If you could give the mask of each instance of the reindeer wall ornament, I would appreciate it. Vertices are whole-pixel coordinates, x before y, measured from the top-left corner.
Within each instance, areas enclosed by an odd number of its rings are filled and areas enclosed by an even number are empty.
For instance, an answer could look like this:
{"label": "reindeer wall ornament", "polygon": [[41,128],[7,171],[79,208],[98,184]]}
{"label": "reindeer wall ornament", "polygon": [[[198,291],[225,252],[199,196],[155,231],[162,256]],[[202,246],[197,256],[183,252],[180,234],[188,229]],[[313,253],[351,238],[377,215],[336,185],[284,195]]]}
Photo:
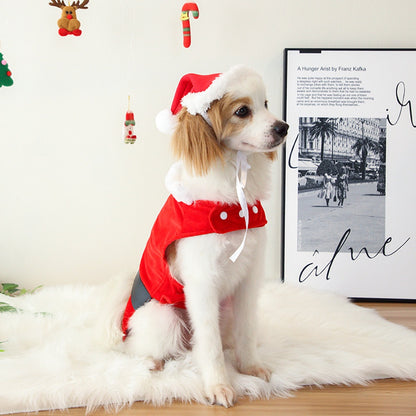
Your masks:
{"label": "reindeer wall ornament", "polygon": [[80,36],[82,32],[79,28],[81,24],[77,18],[76,13],[77,9],[89,9],[85,6],[89,3],[89,0],[84,0],[80,5],[80,0],[72,2],[72,5],[69,1],[67,6],[63,0],[50,0],[52,1],[48,4],[52,6],[58,7],[62,10],[62,14],[61,18],[57,21],[59,29],[58,32],[60,36],[66,36],[71,34],[76,36]]}

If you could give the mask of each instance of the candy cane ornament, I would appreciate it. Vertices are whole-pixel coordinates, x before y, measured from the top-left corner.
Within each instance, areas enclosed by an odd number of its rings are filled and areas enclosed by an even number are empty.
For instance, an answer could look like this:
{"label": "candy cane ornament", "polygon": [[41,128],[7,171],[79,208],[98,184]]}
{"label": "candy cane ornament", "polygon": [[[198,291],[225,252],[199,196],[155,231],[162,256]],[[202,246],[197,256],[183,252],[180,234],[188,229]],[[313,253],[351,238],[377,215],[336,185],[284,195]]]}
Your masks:
{"label": "candy cane ornament", "polygon": [[183,44],[185,48],[188,48],[191,44],[190,16],[190,12],[196,20],[199,16],[199,11],[198,7],[196,3],[185,3],[182,8],[181,16],[183,31]]}

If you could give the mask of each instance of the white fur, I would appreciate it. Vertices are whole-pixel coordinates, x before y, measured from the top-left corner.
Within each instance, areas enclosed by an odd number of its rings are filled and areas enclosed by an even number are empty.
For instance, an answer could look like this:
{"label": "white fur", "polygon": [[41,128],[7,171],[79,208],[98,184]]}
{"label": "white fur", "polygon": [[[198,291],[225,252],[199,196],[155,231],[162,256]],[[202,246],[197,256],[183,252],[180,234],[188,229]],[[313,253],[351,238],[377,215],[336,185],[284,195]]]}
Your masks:
{"label": "white fur", "polygon": [[[225,164],[218,160],[207,176],[195,176],[186,169],[182,161],[175,162],[169,170],[165,182],[168,190],[177,200],[189,204],[196,200],[208,200],[219,201],[230,204],[237,203],[235,173],[235,152],[230,151],[225,154]],[[251,167],[247,180],[246,186],[244,190],[248,204],[252,204],[257,200],[264,200],[269,198],[270,194],[270,173],[271,163],[263,153],[254,153],[248,156],[248,161]]]}
{"label": "white fur", "polygon": [[185,350],[184,343],[184,336],[185,326],[183,322],[170,305],[161,305],[156,300],[152,300],[141,308],[140,312],[133,315],[130,322],[130,332],[124,343],[123,350],[129,354],[152,358],[155,357],[177,356]]}
{"label": "white fur", "polygon": [[[167,361],[164,370],[160,372],[150,371],[149,360],[120,352],[121,339],[120,318],[129,294],[130,279],[118,278],[101,285],[86,285],[51,287],[42,289],[34,294],[15,299],[0,295],[0,302],[11,303],[23,310],[19,313],[0,313],[0,349],[5,349],[0,354],[0,413],[21,412],[84,406],[90,411],[98,406],[120,409],[124,405],[143,400],[160,406],[176,400],[206,402],[201,374],[195,366],[190,352],[185,352],[179,359]],[[384,320],[372,310],[358,307],[340,296],[275,282],[260,289],[258,329],[260,357],[273,372],[270,383],[237,372],[234,349],[225,350],[225,361],[230,383],[239,396],[247,396],[252,399],[286,395],[306,385],[343,384],[361,384],[375,378],[389,378],[416,379],[416,332]]]}
{"label": "white fur", "polygon": [[[258,288],[263,276],[263,257],[265,241],[265,228],[248,229],[244,250],[235,263],[228,260],[242,242],[245,230],[236,231],[224,234],[208,234],[179,240],[176,245],[177,253],[175,261],[170,266],[172,276],[184,286],[194,360],[201,372],[206,396],[210,402],[228,407],[234,403],[236,396],[226,368],[220,327],[221,315],[221,305],[226,298],[231,298],[233,317],[233,334],[237,367],[242,373],[257,376],[268,382],[271,372],[259,359],[257,351],[257,298]],[[238,67],[216,79],[207,91],[197,94],[188,94],[182,102],[191,114],[195,114],[195,108],[202,108],[204,112],[212,100],[220,98],[227,92],[233,99],[249,97],[250,116],[243,120],[235,115],[231,122],[237,126],[228,137],[220,137],[224,149],[224,160],[217,160],[210,168],[207,174],[200,176],[186,169],[184,161],[180,161],[171,168],[166,180],[168,188],[176,198],[188,204],[196,200],[209,200],[232,204],[238,203],[236,188],[236,151],[245,151],[250,167],[245,188],[245,196],[249,204],[268,198],[270,183],[270,159],[262,152],[275,150],[277,144],[273,129],[277,120],[265,107],[266,98],[264,85],[260,77],[252,71],[242,67]],[[158,363],[183,350],[183,339],[178,333],[185,325],[172,306],[152,302],[135,311],[129,323],[129,332],[126,343],[126,351],[145,357],[151,356]]]}

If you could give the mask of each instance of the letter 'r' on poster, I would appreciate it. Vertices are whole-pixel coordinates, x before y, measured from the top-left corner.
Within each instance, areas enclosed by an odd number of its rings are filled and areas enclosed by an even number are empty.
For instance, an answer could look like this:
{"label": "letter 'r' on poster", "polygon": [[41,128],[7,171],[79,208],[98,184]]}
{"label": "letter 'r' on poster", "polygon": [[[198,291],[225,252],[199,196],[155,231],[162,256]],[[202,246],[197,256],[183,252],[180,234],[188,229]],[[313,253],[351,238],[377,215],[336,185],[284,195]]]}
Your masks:
{"label": "letter 'r' on poster", "polygon": [[285,118],[290,126],[285,152],[284,264],[283,279],[292,284],[308,286],[360,299],[393,299],[416,300],[416,255],[416,222],[413,217],[416,200],[414,191],[416,155],[416,49],[285,49]]}

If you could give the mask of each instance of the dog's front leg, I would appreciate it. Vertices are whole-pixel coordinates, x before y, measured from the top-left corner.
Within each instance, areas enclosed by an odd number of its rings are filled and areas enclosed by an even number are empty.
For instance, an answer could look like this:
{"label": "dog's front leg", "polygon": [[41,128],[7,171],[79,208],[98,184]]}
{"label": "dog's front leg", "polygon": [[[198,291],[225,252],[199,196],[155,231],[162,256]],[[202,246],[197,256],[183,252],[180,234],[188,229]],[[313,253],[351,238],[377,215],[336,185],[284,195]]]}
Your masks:
{"label": "dog's front leg", "polygon": [[215,403],[229,408],[236,401],[236,394],[229,382],[229,378],[226,370],[219,325],[219,296],[210,276],[205,276],[196,282],[192,281],[185,285],[185,293],[187,301],[187,309],[189,313],[193,329],[193,352],[194,358],[201,372],[203,379],[207,398],[213,404]]}
{"label": "dog's front leg", "polygon": [[258,341],[257,326],[258,322],[257,309],[258,287],[258,275],[254,272],[259,270],[259,268],[252,268],[250,275],[237,287],[233,300],[233,313],[234,319],[233,326],[235,350],[238,368],[241,373],[258,377],[270,382],[271,372],[261,361],[258,355]]}

